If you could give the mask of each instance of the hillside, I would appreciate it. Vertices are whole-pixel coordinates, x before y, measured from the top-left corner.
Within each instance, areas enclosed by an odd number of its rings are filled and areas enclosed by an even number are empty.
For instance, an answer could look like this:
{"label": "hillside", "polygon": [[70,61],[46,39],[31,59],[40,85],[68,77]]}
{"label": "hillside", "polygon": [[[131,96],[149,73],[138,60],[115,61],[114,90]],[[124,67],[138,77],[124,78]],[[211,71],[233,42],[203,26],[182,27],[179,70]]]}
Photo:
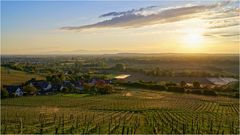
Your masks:
{"label": "hillside", "polygon": [[1,67],[1,86],[4,85],[16,84],[20,84],[23,83],[32,78],[40,79],[44,79],[44,77],[39,75],[27,73],[25,72],[14,70],[3,67]]}
{"label": "hillside", "polygon": [[[2,128],[2,133],[15,134],[23,133],[24,134],[98,134],[185,134],[217,134],[221,133],[230,134],[239,134],[238,123],[239,106],[238,99],[223,97],[212,97],[189,94],[178,94],[174,93],[153,91],[142,89],[126,89],[118,93],[106,95],[90,96],[73,94],[46,96],[33,96],[14,98],[10,98],[2,100],[2,108],[1,117],[3,120],[1,130]],[[21,126],[21,121],[22,120],[23,126],[22,130],[14,127]]]}

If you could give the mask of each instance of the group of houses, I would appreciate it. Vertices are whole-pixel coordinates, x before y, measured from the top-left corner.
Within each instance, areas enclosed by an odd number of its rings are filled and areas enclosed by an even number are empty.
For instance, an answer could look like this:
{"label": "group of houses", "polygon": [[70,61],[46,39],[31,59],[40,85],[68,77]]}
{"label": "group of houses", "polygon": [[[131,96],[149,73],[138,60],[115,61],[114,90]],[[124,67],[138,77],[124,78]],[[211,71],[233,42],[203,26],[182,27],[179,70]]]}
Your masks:
{"label": "group of houses", "polygon": [[[24,89],[24,86],[29,85],[36,88],[37,90],[37,95],[47,95],[56,93],[63,90],[64,89],[70,89],[80,93],[84,90],[84,83],[86,83],[90,85],[95,85],[100,84],[98,85],[110,84],[114,81],[119,82],[133,82],[137,80],[131,80],[131,75],[122,74],[122,75],[117,76],[111,80],[99,79],[80,80],[78,81],[69,81],[65,80],[60,83],[55,83],[44,80],[35,80],[33,79],[28,81],[24,84],[20,85],[3,85],[3,89],[4,88],[8,91],[9,95],[20,96],[27,94]],[[238,82],[238,79],[230,78],[195,78],[183,77],[167,78],[166,77],[162,79],[160,78],[159,78],[154,81],[164,81],[169,82],[180,83],[179,80],[186,82],[186,85],[192,85],[193,80],[197,80],[201,85],[202,86],[211,86],[213,87],[226,85],[233,82]],[[149,79],[146,77],[142,79],[144,80],[145,79]]]}
{"label": "group of houses", "polygon": [[26,84],[20,85],[3,85],[3,88],[5,88],[9,94],[10,95],[17,96],[21,96],[26,95],[26,92],[24,90],[24,86],[29,85],[35,87],[37,90],[37,95],[47,95],[56,93],[63,90],[64,88],[69,89],[73,89],[78,92],[80,93],[81,92],[84,90],[84,83],[91,84],[89,85],[105,84],[109,84],[113,82],[110,80],[95,79],[91,79],[86,81],[87,80],[73,81],[75,82],[69,81],[64,81],[61,83],[55,83],[49,82],[45,80],[30,80],[25,83]]}

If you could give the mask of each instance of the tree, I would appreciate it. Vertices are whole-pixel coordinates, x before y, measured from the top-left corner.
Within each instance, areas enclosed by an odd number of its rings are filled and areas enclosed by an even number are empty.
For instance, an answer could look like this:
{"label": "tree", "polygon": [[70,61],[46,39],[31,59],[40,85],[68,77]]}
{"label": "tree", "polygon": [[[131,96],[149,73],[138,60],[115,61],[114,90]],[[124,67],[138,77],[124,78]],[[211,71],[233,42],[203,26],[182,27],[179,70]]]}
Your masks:
{"label": "tree", "polygon": [[167,83],[166,84],[167,87],[177,86],[177,84],[173,82],[169,82]]}
{"label": "tree", "polygon": [[170,86],[169,88],[168,86],[168,91],[175,92],[183,92],[181,93],[185,92],[185,89],[183,87],[175,86]]}
{"label": "tree", "polygon": [[231,86],[233,90],[239,91],[239,81],[231,83],[230,84],[230,88]]}
{"label": "tree", "polygon": [[66,93],[70,92],[70,89],[66,87],[64,87],[61,91],[61,92]]}
{"label": "tree", "polygon": [[37,93],[37,89],[33,86],[29,85],[27,85],[23,87],[24,93],[25,91],[27,95],[35,95]]}
{"label": "tree", "polygon": [[197,94],[202,94],[202,90],[196,89],[191,91],[190,92],[190,93]]}
{"label": "tree", "polygon": [[8,91],[5,89],[1,89],[1,98],[7,98],[9,95]]}
{"label": "tree", "polygon": [[90,75],[86,73],[82,75],[83,79],[89,80],[90,79]]}
{"label": "tree", "polygon": [[116,70],[120,70],[121,71],[126,69],[125,65],[120,63],[118,64],[116,64],[115,67]]}
{"label": "tree", "polygon": [[235,98],[239,98],[240,96],[239,92],[238,94],[237,92],[235,95]]}
{"label": "tree", "polygon": [[47,76],[46,79],[48,82],[58,83],[62,83],[61,82],[60,78],[56,75],[51,75],[53,76]]}
{"label": "tree", "polygon": [[86,83],[84,83],[83,87],[85,92],[88,92],[86,93],[90,92],[92,86]]}
{"label": "tree", "polygon": [[60,74],[59,77],[60,80],[63,81],[66,79],[64,75],[65,74]]}
{"label": "tree", "polygon": [[46,80],[49,82],[52,82],[53,78],[52,76],[46,76]]}
{"label": "tree", "polygon": [[180,84],[181,87],[184,88],[186,87],[187,83],[185,81],[181,81]]}
{"label": "tree", "polygon": [[194,81],[193,83],[193,87],[197,89],[200,88],[200,83],[198,81]]}
{"label": "tree", "polygon": [[113,92],[113,87],[110,85],[96,85],[97,92],[101,94],[109,94]]}
{"label": "tree", "polygon": [[204,95],[217,96],[216,92],[209,90],[204,90],[203,93]]}

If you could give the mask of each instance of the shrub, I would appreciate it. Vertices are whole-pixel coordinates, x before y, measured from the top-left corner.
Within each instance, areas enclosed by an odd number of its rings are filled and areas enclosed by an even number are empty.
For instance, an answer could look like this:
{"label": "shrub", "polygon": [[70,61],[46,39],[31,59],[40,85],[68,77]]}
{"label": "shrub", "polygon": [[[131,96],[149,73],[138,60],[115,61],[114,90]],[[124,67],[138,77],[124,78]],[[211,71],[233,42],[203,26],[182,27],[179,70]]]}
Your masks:
{"label": "shrub", "polygon": [[102,94],[109,94],[113,92],[113,87],[110,85],[106,85],[108,84],[104,85],[96,85],[96,87],[97,93]]}
{"label": "shrub", "polygon": [[172,87],[177,86],[177,84],[173,82],[170,82],[166,83],[167,88],[168,87]]}
{"label": "shrub", "polygon": [[65,87],[60,91],[64,93],[69,93],[70,91],[70,89],[66,87]]}
{"label": "shrub", "polygon": [[181,87],[185,88],[187,84],[185,81],[181,81],[180,84]]}
{"label": "shrub", "polygon": [[204,90],[203,93],[205,95],[217,96],[217,95],[214,91],[208,90]]}
{"label": "shrub", "polygon": [[190,94],[191,93],[196,94],[202,94],[202,90],[197,89],[191,90]]}
{"label": "shrub", "polygon": [[118,64],[116,64],[114,68],[117,70],[121,71],[126,69],[125,65],[120,63]]}
{"label": "shrub", "polygon": [[175,92],[181,92],[181,93],[185,92],[185,89],[181,87],[175,86],[170,86],[169,88],[168,86],[168,91]]}
{"label": "shrub", "polygon": [[159,90],[167,90],[167,87],[163,85],[154,84],[156,85],[152,85],[151,84],[150,89]]}
{"label": "shrub", "polygon": [[196,81],[193,82],[193,87],[197,89],[201,88],[200,87],[200,83]]}
{"label": "shrub", "polygon": [[1,98],[7,98],[9,95],[8,91],[5,89],[1,89]]}
{"label": "shrub", "polygon": [[86,93],[90,92],[92,86],[86,83],[84,83],[83,87],[85,92],[88,92]]}
{"label": "shrub", "polygon": [[239,98],[240,96],[239,92],[238,94],[237,92],[235,95],[235,98]]}
{"label": "shrub", "polygon": [[37,91],[37,90],[34,86],[28,85],[27,85],[23,87],[24,92],[28,95],[35,95]]}

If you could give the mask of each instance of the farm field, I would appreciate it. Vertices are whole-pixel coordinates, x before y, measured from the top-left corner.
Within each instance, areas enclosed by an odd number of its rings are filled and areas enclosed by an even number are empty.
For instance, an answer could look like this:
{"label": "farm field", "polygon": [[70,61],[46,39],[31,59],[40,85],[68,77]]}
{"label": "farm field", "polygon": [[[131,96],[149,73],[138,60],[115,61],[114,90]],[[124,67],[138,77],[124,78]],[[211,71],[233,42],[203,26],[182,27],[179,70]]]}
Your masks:
{"label": "farm field", "polygon": [[148,76],[143,74],[135,73],[129,73],[132,75],[130,76],[125,80],[127,81],[134,82],[138,82],[140,80],[150,82],[148,81],[159,82],[163,82],[165,81],[170,82],[174,82],[178,83],[184,80],[184,81],[189,82],[198,81],[202,83],[209,83],[209,82],[206,77],[162,77],[152,76]]}
{"label": "farm field", "polygon": [[32,78],[40,79],[44,79],[45,78],[39,75],[32,74],[20,71],[10,69],[3,67],[1,67],[1,85],[12,85],[24,83]]}
{"label": "farm field", "polygon": [[90,134],[94,133],[129,134],[182,134],[186,133],[199,134],[205,133],[212,134],[239,134],[239,123],[238,119],[239,109],[239,104],[238,99],[217,96],[217,97],[195,95],[191,94],[183,94],[153,91],[141,89],[128,89],[115,94],[94,96],[85,95],[81,96],[77,96],[73,94],[64,95],[42,96],[38,96],[14,98],[10,98],[1,100],[2,105],[1,114],[1,132],[10,134],[17,133],[54,133],[58,134],[63,133],[73,133]]}

